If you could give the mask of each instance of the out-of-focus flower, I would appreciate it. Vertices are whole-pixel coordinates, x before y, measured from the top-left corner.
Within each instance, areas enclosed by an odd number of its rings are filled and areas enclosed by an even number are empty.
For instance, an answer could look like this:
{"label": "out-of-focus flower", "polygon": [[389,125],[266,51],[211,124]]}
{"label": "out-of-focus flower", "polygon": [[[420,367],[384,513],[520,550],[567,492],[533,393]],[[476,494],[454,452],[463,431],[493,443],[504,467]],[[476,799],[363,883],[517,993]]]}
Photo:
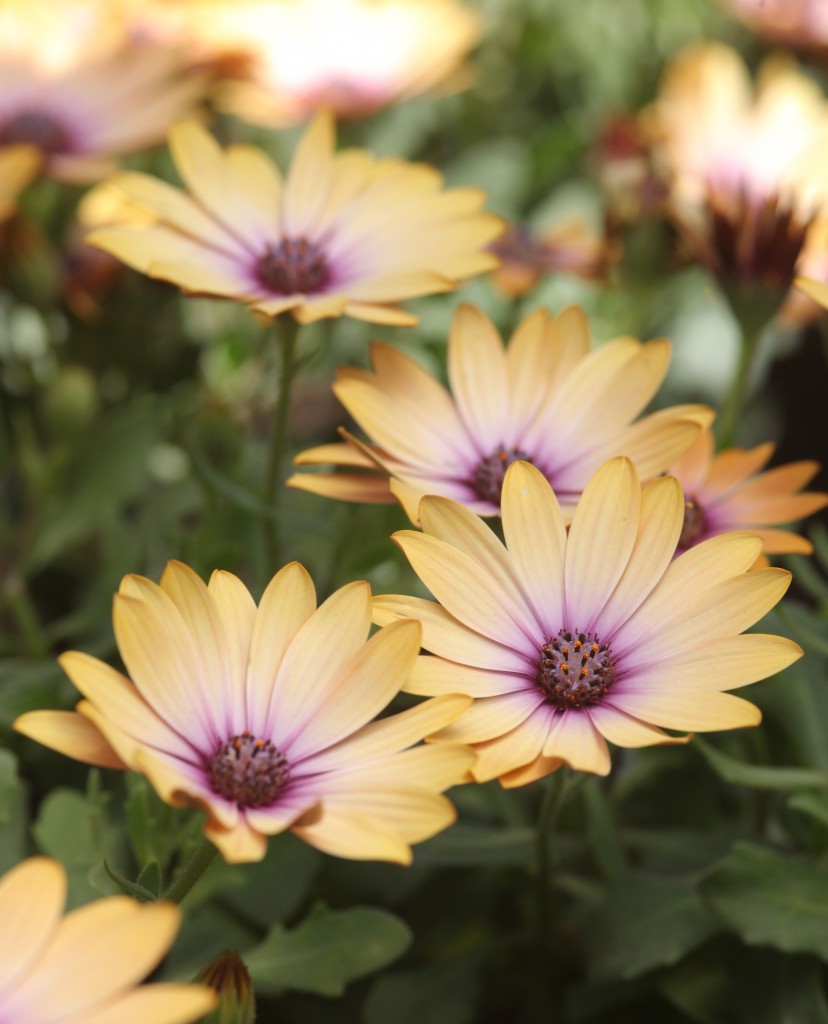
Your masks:
{"label": "out-of-focus flower", "polygon": [[419,576],[439,602],[394,595],[375,598],[374,621],[391,624],[400,617],[417,617],[423,625],[423,646],[432,656],[421,656],[407,686],[415,694],[465,692],[476,699],[468,711],[434,738],[471,743],[479,756],[471,772],[479,782],[498,778],[507,788],[530,783],[566,763],[576,769],[605,775],[611,767],[607,741],[627,748],[685,741],[660,729],[707,731],[756,725],[762,716],[754,705],[725,691],[762,679],[786,667],[803,653],[791,640],[759,634],[738,635],[776,604],[789,585],[790,573],[773,567],[747,572],[762,549],[760,539],[744,533],[721,535],[672,560],[683,522],[683,495],[675,478],[660,478],[642,489],[631,461],[619,457],[604,465],[585,488],[567,536],[564,517],[548,481],[533,466],[520,461],[508,469],[503,489],[504,545],[476,516],[454,501],[429,496],[422,501],[420,517],[424,533],[405,531],[393,536]]}
{"label": "out-of-focus flower", "polygon": [[652,213],[664,200],[667,191],[664,184],[656,175],[653,169],[649,141],[644,132],[639,118],[629,113],[619,113],[610,118],[603,127],[594,150],[594,162],[605,200],[607,228],[608,234],[612,237],[621,229],[636,223]]}
{"label": "out-of-focus flower", "polygon": [[724,0],[725,6],[753,30],[768,39],[796,48],[800,48],[810,51],[828,51],[828,5],[822,0]]}
{"label": "out-of-focus flower", "polygon": [[[45,173],[64,180],[82,182],[94,180],[111,171],[118,156],[157,144],[163,139],[173,121],[191,109],[205,88],[199,76],[183,75],[183,58],[177,50],[115,46],[105,18],[99,26],[89,12],[100,5],[58,0],[53,8],[39,0],[30,4],[11,2],[0,11],[0,145],[23,143],[36,147],[42,155]],[[68,15],[77,14],[77,25]],[[89,20],[89,31],[81,31]]]}
{"label": "out-of-focus flower", "polygon": [[0,1009],[0,1020],[15,1024],[120,1024],[145,1020],[154,1024],[184,1024],[201,1019],[216,1003],[216,996],[207,986],[191,984],[137,984],[157,966],[172,944],[180,925],[180,911],[170,903],[141,904],[125,896],[111,896],[62,916],[67,889],[65,870],[55,861],[41,856],[22,862],[0,879]]}
{"label": "out-of-focus flower", "polygon": [[801,73],[793,61],[781,55],[767,59],[760,69],[755,92],[742,58],[722,43],[707,43],[686,49],[671,63],[664,76],[657,102],[645,113],[644,120],[652,137],[657,160],[671,187],[669,203],[671,214],[693,256],[708,266],[729,289],[749,287],[749,302],[773,303],[772,314],[791,284],[814,217],[825,208],[828,184],[824,169],[828,160],[828,105],[817,82]]}
{"label": "out-of-focus flower", "polygon": [[460,744],[444,750],[416,745],[426,734],[451,722],[469,703],[464,697],[447,697],[371,723],[400,690],[418,655],[421,627],[415,622],[401,623],[368,639],[372,599],[367,583],[353,583],[337,591],[317,609],[313,584],[301,565],[290,563],[273,578],[258,607],[240,580],[226,572],[215,572],[208,586],[182,563],[170,562],[159,586],[140,576],[126,576],[114,601],[114,625],[120,653],[134,683],[98,659],[74,651],[61,656],[61,665],[85,698],[74,712],[33,711],[16,720],[17,730],[63,753],[89,763],[134,770],[145,775],[163,799],[176,806],[198,806],[208,814],[205,832],[229,862],[257,861],[265,855],[268,836],[290,829],[316,847],[341,857],[411,862],[410,844],[424,840],[454,821],[454,808],[441,792],[464,779],[473,758]]}
{"label": "out-of-focus flower", "polygon": [[411,359],[384,343],[371,346],[373,373],[349,367],[340,371],[333,391],[373,443],[369,446],[349,436],[345,443],[324,445],[299,454],[298,465],[334,464],[349,471],[335,474],[296,473],[287,481],[294,487],[345,500],[390,502],[395,495],[415,523],[420,496],[430,493],[451,497],[481,515],[498,515],[503,474],[516,459],[530,461],[550,480],[567,515],[571,514],[588,479],[606,459],[623,453],[632,458],[645,480],[660,474],[686,450],[713,414],[707,407],[692,404],[669,408],[636,420],[660,387],[670,359],[670,345],[664,338],[644,344],[624,336],[590,352],[589,328],[583,312],[574,306],[555,318],[540,309],[522,321],[505,349],[492,321],[473,306],[461,306],[454,317],[448,348],[448,371],[453,395]]}
{"label": "out-of-focus flower", "polygon": [[594,280],[604,279],[614,256],[609,244],[579,220],[572,220],[535,231],[525,225],[511,225],[489,248],[498,258],[501,264],[492,272],[492,280],[496,288],[510,298],[520,298],[533,290],[542,276],[556,272],[566,273]]}
{"label": "out-of-focus flower", "polygon": [[224,36],[253,54],[251,77],[228,82],[218,95],[218,104],[241,118],[270,125],[285,125],[305,120],[322,107],[330,108],[340,117],[363,117],[393,102],[442,87],[456,88],[468,79],[462,62],[481,34],[478,13],[452,0],[246,0],[227,7],[219,22]]}
{"label": "out-of-focus flower", "polygon": [[480,211],[486,195],[477,189],[441,190],[442,176],[433,168],[396,159],[377,159],[362,149],[335,153],[334,125],[329,112],[321,112],[306,130],[285,180],[263,152],[250,146],[232,146],[224,152],[210,135],[193,121],[176,125],[169,136],[173,157],[191,196],[145,174],[125,174],[112,180],[125,199],[156,219],[148,227],[133,223],[97,230],[89,240],[151,276],[174,282],[187,292],[236,299],[271,317],[288,310],[302,323],[345,314],[373,322],[410,325],[418,320],[392,303],[416,296],[452,290],[458,281],[496,266],[496,258],[483,249],[502,229],[501,219]]}
{"label": "out-of-focus flower", "polygon": [[39,151],[33,147],[24,145],[14,145],[0,148],[0,222],[15,212],[18,195],[37,174],[41,161]]}
{"label": "out-of-focus flower", "polygon": [[239,955],[233,951],[226,951],[221,954],[199,973],[198,980],[207,985],[218,994],[219,1003],[203,1024],[255,1024],[256,1010],[252,983],[246,967]]}
{"label": "out-of-focus flower", "polygon": [[813,550],[810,542],[796,533],[777,528],[808,516],[828,505],[828,494],[816,492],[800,493],[820,469],[815,461],[802,461],[762,471],[772,456],[775,447],[768,442],[749,450],[733,448],[714,454],[713,434],[705,429],[686,453],[668,471],[679,480],[685,495],[684,522],[679,542],[679,553],[717,534],[743,530],[757,534],[762,540],[765,552],[771,554],[799,553],[808,554]]}

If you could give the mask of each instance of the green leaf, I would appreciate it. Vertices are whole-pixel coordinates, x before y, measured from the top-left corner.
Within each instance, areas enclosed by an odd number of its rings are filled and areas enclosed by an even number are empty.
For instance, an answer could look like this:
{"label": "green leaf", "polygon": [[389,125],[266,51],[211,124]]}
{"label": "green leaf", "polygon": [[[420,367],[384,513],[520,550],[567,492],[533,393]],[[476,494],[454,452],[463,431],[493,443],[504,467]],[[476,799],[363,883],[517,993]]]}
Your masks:
{"label": "green leaf", "polygon": [[700,891],[704,900],[720,919],[749,945],[769,946],[785,952],[808,952],[828,960],[828,872],[806,857],[784,855],[758,845],[742,842],[735,844],[731,852],[701,883]]}
{"label": "green leaf", "polygon": [[479,952],[411,970],[397,971],[377,978],[365,1002],[363,1013],[365,1024],[422,1024],[425,1020],[430,1024],[471,1024],[475,1019],[481,960]]}
{"label": "green leaf", "polygon": [[588,916],[585,929],[591,937],[589,963],[593,977],[599,980],[631,979],[656,967],[674,964],[716,932],[719,928],[716,920],[702,902],[694,886],[686,881],[639,878],[630,880],[610,893],[609,897]]}
{"label": "green leaf", "polygon": [[120,844],[120,831],[107,821],[104,815],[101,801],[72,789],[60,788],[51,792],[42,803],[38,818],[32,829],[36,843],[42,852],[59,860],[66,867],[69,883],[68,904],[70,908],[115,891],[116,887],[103,869],[103,861],[115,858]]}
{"label": "green leaf", "polygon": [[803,792],[795,794],[788,799],[787,806],[792,809],[810,817],[824,827],[828,828],[828,795],[820,792]]}
{"label": "green leaf", "polygon": [[246,964],[259,993],[273,994],[288,990],[302,991],[328,996],[340,996],[350,981],[378,970],[398,957],[408,948],[412,937],[409,929],[401,920],[389,912],[374,908],[357,908],[341,911],[331,910],[319,903],[301,924],[289,931],[280,925],[274,926],[263,943],[245,955]]}
{"label": "green leaf", "polygon": [[25,854],[26,832],[26,789],[18,776],[16,758],[11,752],[0,749],[0,875],[22,860]]}
{"label": "green leaf", "polygon": [[321,854],[288,832],[270,838],[266,856],[261,862],[245,865],[242,884],[228,888],[222,893],[226,904],[241,912],[244,919],[266,927],[295,913],[305,899],[322,860]]}
{"label": "green leaf", "polygon": [[816,770],[793,767],[782,767],[754,765],[739,761],[723,753],[710,744],[696,737],[694,746],[718,775],[728,783],[764,789],[781,790],[792,790],[806,788],[828,790],[828,774]]}
{"label": "green leaf", "polygon": [[822,966],[815,958],[783,956],[766,950],[752,950],[737,977],[737,990],[733,1003],[739,1007],[738,1024],[828,1024],[828,1004],[822,982]]}
{"label": "green leaf", "polygon": [[617,826],[600,780],[595,777],[585,780],[582,790],[587,820],[587,833],[594,857],[604,876],[610,883],[619,884],[628,871]]}
{"label": "green leaf", "polygon": [[104,868],[106,873],[124,893],[132,896],[140,902],[144,903],[153,902],[157,899],[157,891],[153,891],[138,881],[134,882],[115,869],[104,860]]}
{"label": "green leaf", "polygon": [[416,851],[416,865],[421,866],[512,865],[523,865],[530,862],[536,855],[536,831],[531,828],[499,828],[459,823],[442,832]]}

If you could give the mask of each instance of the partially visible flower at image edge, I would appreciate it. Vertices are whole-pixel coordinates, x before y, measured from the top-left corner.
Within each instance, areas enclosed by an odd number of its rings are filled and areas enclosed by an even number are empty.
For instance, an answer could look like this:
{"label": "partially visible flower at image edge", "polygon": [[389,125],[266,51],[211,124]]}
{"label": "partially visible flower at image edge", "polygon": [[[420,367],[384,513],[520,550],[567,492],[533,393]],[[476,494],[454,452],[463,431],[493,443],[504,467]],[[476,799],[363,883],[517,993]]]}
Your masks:
{"label": "partially visible flower at image edge", "polygon": [[[124,202],[123,221],[94,231],[88,239],[139,271],[176,284],[187,293],[235,299],[270,317],[289,310],[300,323],[345,315],[373,322],[400,325],[414,325],[418,319],[395,304],[413,297],[453,290],[461,280],[496,267],[498,259],[484,248],[502,231],[502,220],[481,210],[486,194],[475,188],[442,189],[442,176],[435,168],[394,158],[377,159],[365,150],[351,149],[336,153],[333,118],[324,110],[316,116],[304,133],[285,179],[263,151],[248,145],[233,145],[224,151],[206,130],[193,121],[177,124],[170,133],[171,154],[190,194],[140,172],[123,174],[106,184],[121,191]],[[136,208],[153,222],[136,224]]]}
{"label": "partially visible flower at image edge", "polygon": [[828,309],[828,283],[826,283],[804,277],[796,278],[794,283],[797,289],[803,292],[824,308]]}
{"label": "partially visible flower at image edge", "polygon": [[[730,448],[715,454],[713,434],[705,429],[692,446],[668,471],[680,481],[685,495],[685,516],[679,546],[680,552],[714,535],[730,531],[746,530],[762,538],[765,554],[811,553],[812,545],[807,539],[792,531],[779,528],[817,512],[828,505],[828,493],[802,491],[819,470],[818,462],[804,460],[765,470],[775,448],[768,442],[752,449]],[[759,564],[769,564],[763,554]]]}
{"label": "partially visible flower at image edge", "polygon": [[393,537],[436,601],[398,595],[377,596],[373,616],[380,625],[415,616],[422,624],[425,649],[405,687],[414,694],[466,693],[475,700],[466,713],[431,739],[470,743],[479,756],[471,770],[478,783],[498,778],[505,788],[527,784],[567,764],[577,770],[606,775],[610,769],[609,742],[625,748],[685,742],[689,737],[668,735],[662,729],[708,731],[757,725],[762,715],[752,703],[725,691],[771,676],[802,656],[801,648],[785,638],[761,634],[739,635],[777,603],[790,583],[790,572],[776,568],[750,569],[761,551],[761,538],[745,533],[722,534],[673,559],[683,521],[683,496],[676,478],[662,477],[642,489],[632,463],[623,457],[610,460],[590,479],[568,530],[551,486],[537,469],[521,461],[509,467],[504,484],[502,517],[505,546],[479,518],[458,503],[438,497],[423,498],[420,515],[423,532],[403,531]]}
{"label": "partially visible flower at image edge", "polygon": [[216,994],[205,985],[164,983],[138,984],[153,971],[171,946],[180,926],[180,909],[169,903],[142,904],[126,896],[110,896],[62,915],[67,893],[66,871],[56,860],[35,856],[18,864],[0,879],[0,1020],[17,1024],[131,1024],[185,1024],[201,1019],[217,1002]]}
{"label": "partially visible flower at image edge", "polygon": [[400,691],[419,651],[421,629],[415,621],[402,622],[369,638],[372,596],[367,582],[352,583],[335,592],[317,608],[314,586],[303,566],[292,562],[275,575],[257,606],[240,580],[228,572],[214,572],[208,585],[183,563],[169,562],[159,585],[139,576],[126,576],[115,598],[113,617],[118,648],[131,679],[90,655],[68,651],[59,662],[84,697],[74,712],[34,711],[17,718],[14,728],[45,745],[87,763],[134,770],[145,775],[164,801],[177,806],[197,806],[209,816],[204,831],[228,862],[259,861],[266,853],[267,837],[289,829],[317,848],[338,856],[410,863],[411,846],[454,822],[454,808],[441,792],[466,778],[473,756],[464,746],[414,746],[427,734],[448,724],[469,704],[464,696],[447,696],[371,723]]}
{"label": "partially visible flower at image edge", "polygon": [[657,391],[667,371],[671,347],[665,338],[643,343],[628,337],[617,338],[591,351],[589,324],[581,308],[570,307],[554,318],[543,308],[525,317],[505,347],[490,318],[472,305],[461,305],[454,316],[448,346],[448,371],[451,393],[414,360],[389,345],[376,342],[371,348],[372,372],[352,367],[340,368],[332,390],[369,439],[367,444],[347,434],[345,443],[327,444],[301,452],[294,461],[300,466],[334,465],[344,472],[300,472],[289,477],[289,486],[342,500],[388,503],[397,498],[416,524],[419,499],[427,493],[453,498],[480,515],[499,515],[501,486],[507,466],[519,459],[530,461],[550,480],[567,515],[571,514],[586,482],[606,459],[628,454],[645,480],[659,475],[687,449],[714,414],[707,406],[689,404],[666,408],[637,419]]}

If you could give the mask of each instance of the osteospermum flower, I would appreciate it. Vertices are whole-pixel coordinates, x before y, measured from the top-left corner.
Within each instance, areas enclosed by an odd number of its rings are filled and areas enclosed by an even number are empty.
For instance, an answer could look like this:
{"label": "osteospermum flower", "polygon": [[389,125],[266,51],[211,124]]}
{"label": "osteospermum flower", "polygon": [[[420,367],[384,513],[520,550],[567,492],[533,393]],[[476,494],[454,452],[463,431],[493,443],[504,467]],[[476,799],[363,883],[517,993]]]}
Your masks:
{"label": "osteospermum flower", "polygon": [[478,12],[451,0],[245,0],[228,7],[220,22],[223,34],[253,55],[250,75],[229,82],[218,94],[219,104],[243,119],[274,126],[301,122],[323,107],[332,109],[340,117],[363,117],[390,103],[439,88],[455,88],[468,79],[461,64],[481,33]]}
{"label": "osteospermum flower", "polygon": [[376,597],[373,614],[378,624],[414,616],[423,624],[423,646],[433,654],[421,657],[406,686],[412,693],[465,692],[476,699],[468,711],[434,738],[471,743],[479,756],[471,772],[479,782],[497,778],[507,787],[530,783],[566,763],[577,769],[606,775],[611,765],[606,741],[628,748],[686,741],[661,729],[707,731],[757,725],[761,714],[754,705],[725,691],[766,677],[792,663],[803,652],[788,639],[758,634],[738,635],[775,605],[789,585],[790,573],[774,567],[748,571],[761,550],[761,539],[744,533],[721,535],[672,560],[683,522],[683,494],[675,478],[660,478],[642,489],[631,461],[620,457],[605,464],[587,485],[568,532],[556,496],[541,473],[523,461],[510,466],[503,486],[503,544],[477,517],[455,501],[425,497],[420,512],[423,534],[405,530],[393,537],[437,602],[396,595]]}
{"label": "osteospermum flower", "polygon": [[85,698],[74,712],[32,712],[16,720],[15,729],[80,761],[142,772],[167,803],[201,807],[208,815],[205,832],[229,862],[255,861],[264,857],[267,836],[290,829],[316,847],[343,857],[410,862],[410,844],[431,836],[454,820],[454,809],[441,791],[464,779],[472,758],[465,747],[409,749],[427,733],[450,723],[468,704],[463,697],[449,697],[370,723],[399,691],[416,658],[420,643],[420,625],[406,621],[367,640],[371,618],[371,595],[367,583],[350,583],[317,607],[312,581],[296,562],[279,571],[266,589],[258,609],[242,582],[228,572],[214,572],[208,586],[188,567],[171,561],[159,586],[140,576],[126,576],[114,601],[114,625],[120,653],[133,682],[99,660],[78,652],[64,653],[59,662]]}
{"label": "osteospermum flower", "polygon": [[752,29],[761,35],[776,42],[809,50],[828,52],[828,6],[821,0],[725,0],[726,6]]}
{"label": "osteospermum flower", "polygon": [[511,225],[491,247],[501,263],[491,276],[496,288],[511,298],[519,298],[531,292],[543,276],[556,272],[567,273],[589,279],[599,280],[605,277],[614,255],[606,241],[593,232],[580,219],[550,226],[538,232],[524,225]]}
{"label": "osteospermum flower", "polygon": [[177,125],[169,135],[172,154],[191,196],[147,175],[126,173],[114,181],[127,203],[154,216],[156,223],[145,226],[130,224],[98,230],[89,239],[142,272],[175,283],[188,292],[237,299],[272,317],[288,309],[302,323],[344,314],[380,323],[413,324],[418,319],[392,304],[402,299],[453,289],[458,280],[492,268],[497,259],[482,249],[501,229],[500,219],[480,211],[485,195],[477,189],[441,190],[441,175],[432,168],[395,159],[378,160],[362,149],[334,153],[334,128],[330,113],[322,112],[306,130],[284,182],[278,170],[262,152],[250,146],[233,146],[225,151],[194,121]]}
{"label": "osteospermum flower", "polygon": [[0,222],[15,212],[18,195],[35,176],[40,166],[40,157],[37,150],[31,146],[18,145],[0,148]]}
{"label": "osteospermum flower", "polygon": [[679,481],[685,494],[685,512],[679,547],[682,551],[712,536],[734,530],[746,530],[761,536],[766,554],[798,553],[808,554],[813,550],[810,542],[796,533],[778,527],[801,519],[827,506],[828,494],[816,492],[800,493],[820,469],[818,462],[800,461],[762,472],[774,453],[774,446],[768,442],[749,450],[733,448],[715,454],[712,432],[706,429],[670,471]]}
{"label": "osteospermum flower", "polygon": [[671,187],[669,202],[672,214],[691,252],[727,284],[785,290],[790,286],[814,217],[825,208],[827,183],[824,170],[828,156],[828,105],[818,84],[798,70],[795,62],[780,55],[767,59],[759,71],[755,92],[746,66],[737,52],[720,43],[706,43],[685,49],[666,69],[656,104],[646,113],[646,123],[652,137],[656,158]]}
{"label": "osteospermum flower", "polygon": [[[59,16],[69,10],[77,13],[89,5],[59,2],[51,12],[45,3],[35,0],[32,4],[12,3],[0,13],[0,145],[23,143],[36,147],[42,155],[45,172],[60,179],[81,182],[96,180],[112,170],[117,157],[157,144],[163,139],[171,123],[192,108],[204,87],[197,77],[184,75],[182,57],[176,50],[112,46],[108,22],[104,19],[99,27],[106,40],[96,41],[94,18],[90,23],[90,33],[77,33],[72,23],[63,24]],[[50,19],[54,23],[51,31],[34,31]]]}
{"label": "osteospermum flower", "polygon": [[67,887],[65,870],[55,861],[42,856],[23,861],[0,879],[0,1019],[6,1024],[144,1024],[186,1024],[200,1019],[216,1005],[216,996],[207,986],[190,984],[137,984],[155,968],[170,947],[180,926],[180,910],[170,903],[141,904],[126,896],[109,897],[75,910],[62,917]]}
{"label": "osteospermum flower", "polygon": [[357,501],[390,502],[395,495],[415,523],[420,496],[434,493],[455,499],[481,515],[499,514],[501,485],[508,465],[520,459],[532,462],[551,481],[567,515],[571,513],[589,477],[606,459],[622,453],[631,456],[645,480],[662,472],[689,446],[713,414],[704,406],[683,404],[635,420],[656,392],[666,372],[670,354],[669,343],[664,338],[643,344],[631,338],[619,338],[591,352],[587,318],[574,306],[554,319],[542,309],[523,320],[505,349],[491,320],[473,306],[461,306],[454,317],[448,348],[448,371],[453,395],[411,359],[386,344],[374,344],[371,350],[373,373],[351,368],[340,371],[333,391],[374,443],[369,446],[350,438],[343,444],[326,445],[301,453],[296,460],[299,465],[334,463],[348,471],[335,474],[299,473],[289,479],[292,486],[331,497]]}

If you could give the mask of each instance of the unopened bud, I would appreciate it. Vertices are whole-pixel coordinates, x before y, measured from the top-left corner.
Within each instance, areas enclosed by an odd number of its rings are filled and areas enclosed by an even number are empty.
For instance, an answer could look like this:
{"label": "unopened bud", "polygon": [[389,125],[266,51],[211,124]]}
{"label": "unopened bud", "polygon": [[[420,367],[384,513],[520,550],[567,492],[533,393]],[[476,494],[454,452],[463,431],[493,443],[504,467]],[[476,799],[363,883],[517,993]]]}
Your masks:
{"label": "unopened bud", "polygon": [[199,973],[197,980],[207,985],[219,994],[219,1002],[215,1009],[204,1019],[203,1024],[255,1024],[255,1002],[253,988],[249,974],[241,958],[236,952],[227,950],[223,952]]}

